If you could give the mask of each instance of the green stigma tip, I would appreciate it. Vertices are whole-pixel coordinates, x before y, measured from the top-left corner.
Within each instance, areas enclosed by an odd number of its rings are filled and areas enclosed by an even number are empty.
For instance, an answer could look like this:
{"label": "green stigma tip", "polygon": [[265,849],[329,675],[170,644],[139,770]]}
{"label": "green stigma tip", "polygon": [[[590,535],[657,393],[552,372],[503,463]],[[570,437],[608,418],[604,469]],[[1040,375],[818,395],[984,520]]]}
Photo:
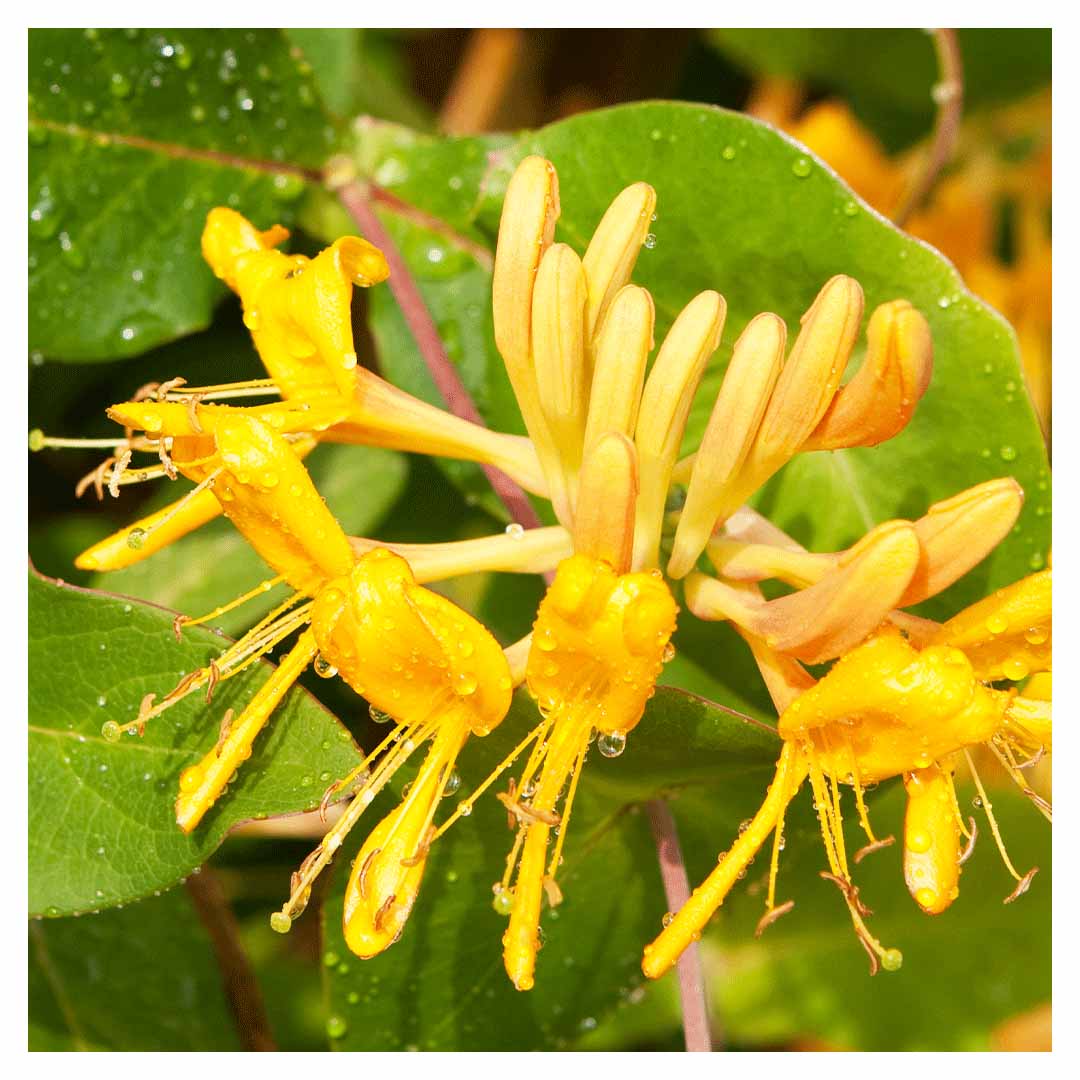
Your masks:
{"label": "green stigma tip", "polygon": [[29,449],[33,452],[37,452],[41,450],[45,447],[45,436],[43,431],[39,428],[34,428],[28,434],[28,443]]}
{"label": "green stigma tip", "polygon": [[283,934],[288,933],[291,928],[292,922],[291,917],[283,912],[279,911],[273,913],[270,918],[271,929],[278,933]]}
{"label": "green stigma tip", "polygon": [[901,951],[894,948],[885,950],[881,958],[881,963],[884,970],[891,972],[897,971],[902,967],[903,961],[903,955]]}

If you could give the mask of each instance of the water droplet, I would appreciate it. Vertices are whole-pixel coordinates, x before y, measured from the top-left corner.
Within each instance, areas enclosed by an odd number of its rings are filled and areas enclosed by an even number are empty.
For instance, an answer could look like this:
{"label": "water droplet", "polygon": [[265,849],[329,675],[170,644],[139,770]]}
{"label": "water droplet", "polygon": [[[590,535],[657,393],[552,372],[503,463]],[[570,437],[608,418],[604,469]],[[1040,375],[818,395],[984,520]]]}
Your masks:
{"label": "water droplet", "polygon": [[110,76],[109,91],[112,96],[122,99],[127,97],[131,94],[132,88],[130,81],[121,73],[116,72]]}
{"label": "water droplet", "polygon": [[999,614],[988,617],[985,624],[988,631],[993,635],[998,635],[1004,633],[1008,628],[1008,620],[1003,616]]}
{"label": "water droplet", "polygon": [[972,806],[977,809],[982,808],[983,804],[983,799],[977,795],[972,798]]}
{"label": "water droplet", "polygon": [[464,801],[458,804],[457,810],[461,817],[465,817],[470,816],[472,812],[472,804]]}
{"label": "water droplet", "polygon": [[668,642],[664,646],[661,658],[664,664],[669,663],[676,657],[676,648],[672,643]]}
{"label": "water droplet", "polygon": [[722,160],[731,161],[736,157],[736,149],[732,146],[729,145],[724,147],[721,153]]}
{"label": "water droplet", "polygon": [[114,743],[119,741],[121,737],[121,729],[119,725],[116,721],[110,720],[104,723],[101,728],[101,735],[107,742]]}
{"label": "water droplet", "polygon": [[[130,326],[126,326],[121,329],[120,334],[121,338],[125,341],[130,341],[134,339],[136,335],[136,329]],[[151,430],[151,425],[147,422],[147,430]],[[160,430],[160,421],[158,421],[158,428],[153,430]]]}
{"label": "water droplet", "polygon": [[326,1022],[326,1032],[328,1037],[333,1040],[339,1040],[344,1037],[348,1029],[347,1021],[343,1017],[336,1015],[331,1015]]}
{"label": "water droplet", "polygon": [[181,792],[188,793],[194,792],[200,785],[203,779],[203,770],[198,766],[191,766],[186,769],[180,774],[179,785]]}
{"label": "water droplet", "polygon": [[657,238],[655,234],[649,232],[646,236],[643,242],[643,245],[646,249],[651,250],[655,249],[657,242]]}
{"label": "water droplet", "polygon": [[1043,568],[1045,561],[1042,553],[1034,552],[1029,559],[1029,566],[1034,570],[1040,570]]}
{"label": "water droplet", "polygon": [[461,785],[461,776],[456,770],[451,772],[444,786],[443,793],[443,797],[448,797],[454,795],[459,789]]}
{"label": "water droplet", "polygon": [[602,755],[608,758],[614,758],[619,756],[625,751],[627,740],[626,734],[620,732],[601,733],[597,740],[597,748]]}
{"label": "water droplet", "polygon": [[200,105],[193,105],[189,112],[189,116],[194,123],[203,123],[206,118],[206,111],[204,107]]}
{"label": "water droplet", "polygon": [[493,900],[493,907],[497,914],[504,916],[509,916],[513,907],[513,891],[510,889],[505,889],[500,884],[496,888]]}
{"label": "water droplet", "polygon": [[519,539],[523,537],[525,531],[523,526],[515,521],[506,526],[505,531],[506,535],[515,539]]}
{"label": "water droplet", "polygon": [[395,720],[392,715],[378,708],[374,705],[369,705],[369,715],[372,721],[380,724],[391,723]]}
{"label": "water droplet", "polygon": [[146,530],[140,527],[135,527],[129,532],[126,542],[128,547],[134,550],[138,550],[143,547],[147,534]]}
{"label": "water droplet", "polygon": [[1027,677],[1029,670],[1027,663],[1021,658],[1014,657],[1006,660],[1002,665],[1002,670],[1005,677],[1012,681],[1019,681]]}
{"label": "water droplet", "polygon": [[999,455],[1003,461],[1010,462],[1014,461],[1017,457],[1017,452],[1014,447],[1006,445],[1001,447],[999,451]]}
{"label": "water droplet", "polygon": [[31,208],[29,214],[29,230],[32,236],[43,239],[51,238],[58,230],[61,218],[59,209],[53,199],[49,188],[43,188],[37,201]]}
{"label": "water droplet", "polygon": [[334,677],[337,673],[337,668],[326,660],[321,655],[317,655],[314,660],[313,667],[315,672],[319,677],[327,679]]}
{"label": "water droplet", "polygon": [[260,321],[260,317],[257,309],[244,310],[242,318],[243,323],[250,331],[254,331],[258,329]]}
{"label": "water droplet", "polygon": [[650,133],[650,137],[652,141],[659,141],[663,136],[663,132],[659,129],[653,129]]}
{"label": "water droplet", "polygon": [[812,168],[812,163],[807,157],[798,157],[792,164],[791,169],[793,174],[798,178],[802,179],[806,178],[811,174]]}
{"label": "water droplet", "polygon": [[467,696],[471,695],[476,691],[478,684],[477,677],[472,672],[464,671],[458,674],[455,681],[454,690],[459,696]]}
{"label": "water droplet", "polygon": [[666,912],[662,918],[662,926],[666,928],[671,925],[675,918],[675,914],[671,912]]}
{"label": "water droplet", "polygon": [[847,200],[844,205],[843,210],[844,216],[853,217],[858,214],[858,204],[853,200]]}

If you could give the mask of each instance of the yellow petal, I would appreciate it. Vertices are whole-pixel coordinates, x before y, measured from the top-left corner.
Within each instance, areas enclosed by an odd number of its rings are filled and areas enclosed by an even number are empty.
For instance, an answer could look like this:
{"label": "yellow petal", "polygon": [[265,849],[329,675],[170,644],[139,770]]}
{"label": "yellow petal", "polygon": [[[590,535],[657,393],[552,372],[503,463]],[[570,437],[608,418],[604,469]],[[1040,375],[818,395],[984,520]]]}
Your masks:
{"label": "yellow petal", "polygon": [[904,607],[915,604],[942,591],[979,563],[1004,539],[1015,523],[1023,504],[1023,491],[1014,479],[1006,477],[975,486],[949,499],[932,505],[924,516],[914,523],[922,550],[919,567],[898,606]]}
{"label": "yellow petal", "polygon": [[647,183],[638,182],[623,190],[615,199],[605,213],[588,246],[583,261],[588,287],[589,300],[586,325],[587,335],[591,339],[601,326],[606,311],[615,296],[629,281],[649,228],[656,203],[656,193]]}
{"label": "yellow petal", "polygon": [[924,317],[906,301],[899,300],[877,307],[869,322],[867,355],[857,374],[837,394],[805,445],[806,450],[819,450],[858,446],[874,446],[896,435],[907,425],[929,384],[932,370],[932,344],[929,327]]}
{"label": "yellow petal", "polygon": [[970,660],[980,678],[987,680],[1008,679],[1018,681],[1032,674],[1052,669],[1052,569],[1029,576],[996,592],[966,609],[940,627],[933,640],[935,644],[950,645],[962,650]]}
{"label": "yellow petal", "polygon": [[[533,296],[532,319],[532,353],[539,403],[556,450],[557,459],[550,463],[541,459],[556,501],[575,488],[577,472],[580,467],[591,372],[586,367],[584,322],[587,293],[581,261],[575,252],[564,243],[549,247],[540,263]],[[571,519],[571,507],[556,505],[556,512],[564,524]]]}
{"label": "yellow petal", "polygon": [[584,442],[586,449],[605,433],[617,431],[633,439],[648,358],[652,348],[655,311],[651,295],[642,287],[627,285],[618,292],[611,303],[594,346],[594,369],[590,391],[586,432]]}
{"label": "yellow petal", "polygon": [[810,740],[824,772],[842,776],[852,770],[851,754],[854,750],[860,779],[868,783],[926,767],[960,749],[986,741],[998,729],[1010,699],[1009,694],[984,688],[963,653],[954,648],[933,645],[920,651],[907,642],[897,630],[887,628],[841,658],[820,681],[790,705],[779,718],[778,729],[784,740]]}
{"label": "yellow petal", "polygon": [[764,638],[768,646],[814,664],[840,655],[854,647],[882,623],[906,588],[918,563],[920,548],[913,529],[907,522],[890,522],[876,528],[836,561],[835,567],[815,585],[772,601],[696,573],[687,578],[686,597],[691,610],[704,619],[729,618],[751,632]]}
{"label": "yellow petal", "polygon": [[914,770],[904,776],[904,785],[908,797],[904,825],[904,876],[910,894],[926,914],[941,914],[957,896],[960,871],[960,825],[956,812],[950,776],[944,767],[935,764],[926,768]]}
{"label": "yellow petal", "polygon": [[539,156],[528,156],[520,163],[509,183],[504,201],[494,265],[492,289],[495,340],[504,362],[529,433],[535,442],[544,442],[546,436],[531,359],[532,312],[535,280],[542,257],[553,240],[555,224],[560,214],[558,180],[554,165]]}
{"label": "yellow petal", "polygon": [[626,436],[618,432],[611,432],[596,441],[585,460],[581,474],[574,530],[575,549],[582,554],[603,561],[620,573],[628,571],[632,557],[637,489],[637,460],[634,445]]}
{"label": "yellow petal", "polygon": [[675,538],[667,573],[674,578],[681,578],[693,567],[718,522],[717,518],[725,503],[725,489],[741,467],[756,435],[781,368],[786,335],[784,323],[776,315],[762,314],[751,321],[738,339],[697,455]]}
{"label": "yellow petal", "polygon": [[707,362],[719,344],[726,312],[726,303],[720,294],[707,290],[693,299],[677,317],[660,349],[644,388],[635,437],[639,458],[640,490],[634,561],[636,568],[654,566],[658,563],[661,525],[671,472],[678,453],[690,407]]}
{"label": "yellow petal", "polygon": [[799,451],[831,404],[855,342],[863,312],[863,295],[859,284],[849,277],[838,275],[827,282],[802,320],[802,327],[774,390],[750,455],[752,467],[772,471]]}

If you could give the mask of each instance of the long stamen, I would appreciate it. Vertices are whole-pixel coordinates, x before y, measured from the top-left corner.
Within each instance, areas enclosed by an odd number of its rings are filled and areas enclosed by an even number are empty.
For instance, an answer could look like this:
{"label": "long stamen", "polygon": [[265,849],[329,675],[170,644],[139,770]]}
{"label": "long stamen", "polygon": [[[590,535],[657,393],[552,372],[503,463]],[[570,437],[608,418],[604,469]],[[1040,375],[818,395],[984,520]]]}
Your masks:
{"label": "long stamen", "polygon": [[1009,776],[1021,791],[1048,821],[1052,822],[1052,807],[1029,786],[1025,778],[1018,768],[1006,744],[1004,746],[1004,754],[995,741],[991,740],[985,744],[996,757]]}
{"label": "long stamen", "polygon": [[219,384],[196,387],[171,388],[166,392],[165,400],[181,400],[185,397],[197,395],[206,400],[222,400],[230,398],[276,395],[281,393],[274,379],[262,379],[226,384]]}
{"label": "long stamen", "polygon": [[[225,604],[202,616],[195,618],[184,615],[178,615],[174,621],[174,632],[179,640],[182,627],[201,625],[241,606],[253,598],[269,591],[274,587],[286,581],[284,575],[280,575],[264,581],[239,597]],[[174,512],[178,512],[183,499],[175,505]],[[192,491],[185,499],[196,493]]]}
{"label": "long stamen", "polygon": [[[1028,875],[1023,876],[1018,873],[1010,859],[1001,836],[997,822],[992,810],[992,806],[975,766],[969,750],[965,748],[963,752],[978,793],[983,808],[987,816],[996,845],[1007,869],[1016,881],[1021,884],[1029,880],[1034,871],[1030,871]],[[1014,893],[1009,899],[1019,895]]]}
{"label": "long stamen", "polygon": [[312,884],[330,862],[348,834],[370,804],[417,747],[432,735],[437,725],[435,720],[429,719],[410,725],[399,725],[389,738],[398,735],[397,743],[376,766],[369,779],[357,793],[345,811],[304,864],[299,874],[294,877],[290,896],[280,911],[272,918],[271,925],[281,933],[288,930],[292,920],[306,905]]}

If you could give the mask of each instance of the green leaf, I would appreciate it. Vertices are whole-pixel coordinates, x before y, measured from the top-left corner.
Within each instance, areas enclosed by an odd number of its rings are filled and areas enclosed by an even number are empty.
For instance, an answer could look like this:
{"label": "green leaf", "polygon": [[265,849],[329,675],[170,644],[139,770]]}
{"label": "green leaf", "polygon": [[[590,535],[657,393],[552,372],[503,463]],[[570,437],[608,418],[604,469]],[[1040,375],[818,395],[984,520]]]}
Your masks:
{"label": "green leaf", "polygon": [[[737,29],[709,30],[709,40],[751,74],[799,78],[843,94],[854,110],[892,149],[899,149],[930,132],[936,107],[930,92],[939,75],[933,44],[926,32],[914,29]],[[957,30],[964,76],[964,104],[966,112],[1013,100],[1051,82],[1051,33],[1049,29],[1020,28],[969,28]]]}
{"label": "green leaf", "polygon": [[409,72],[405,61],[401,31],[381,29],[331,28],[289,28],[283,32],[301,51],[314,70],[314,76],[322,97],[329,108],[340,116],[349,117],[365,114],[418,127],[429,127],[433,124],[430,111],[409,86]]}
{"label": "green leaf", "polygon": [[81,361],[132,355],[207,325],[212,308],[224,291],[201,259],[199,239],[207,211],[218,204],[232,206],[261,224],[293,217],[292,203],[303,193],[309,172],[321,165],[338,139],[314,88],[308,64],[294,60],[280,31],[201,30],[149,31],[52,29],[31,31],[29,42],[30,135],[30,348],[46,356]]}
{"label": "green leaf", "polygon": [[[499,880],[512,842],[503,806],[487,795],[432,848],[423,886],[402,939],[383,955],[361,963],[347,951],[341,931],[341,907],[348,866],[361,841],[354,834],[324,910],[325,973],[334,1048],[342,1050],[476,1050],[561,1048],[597,1025],[599,1019],[639,991],[641,947],[657,930],[665,908],[650,829],[640,804],[667,790],[707,779],[718,788],[710,819],[714,827],[733,830],[744,813],[740,806],[757,798],[767,782],[780,743],[771,731],[750,725],[679,691],[660,689],[618,760],[590,753],[574,805],[560,879],[565,903],[545,914],[535,990],[515,992],[502,968],[500,939],[507,922],[492,909],[492,883]],[[459,795],[472,791],[539,718],[527,695],[519,693],[509,716],[492,736],[470,740],[457,767],[464,780]],[[393,803],[384,796],[356,832],[368,832]]]}
{"label": "green leaf", "polygon": [[[274,575],[228,520],[220,518],[143,561],[123,570],[95,574],[92,585],[121,592],[197,617],[256,587]],[[345,531],[352,535],[371,536],[404,488],[408,470],[405,457],[395,452],[359,446],[325,445],[318,447],[306,461],[316,485]],[[258,597],[213,621],[213,626],[236,636],[270,611],[284,597],[280,589]],[[177,490],[165,484],[162,495],[178,497]]]}
{"label": "green leaf", "polygon": [[233,1051],[241,1049],[222,987],[222,978],[211,942],[184,889],[84,919],[48,919],[29,923],[29,1049],[33,1051]]}
{"label": "green leaf", "polygon": [[[624,186],[644,178],[658,190],[656,244],[642,253],[634,279],[652,290],[657,309],[657,341],[683,306],[701,289],[717,288],[729,302],[723,341],[695,400],[684,449],[692,450],[701,436],[735,338],[758,311],[776,311],[794,328],[823,283],[840,271],[858,279],[866,292],[867,310],[900,296],[909,300],[929,319],[936,351],[933,381],[907,430],[879,448],[801,455],[762,490],[755,503],[783,528],[815,551],[840,550],[885,519],[920,516],[930,504],[990,478],[1012,474],[1028,493],[1025,509],[1015,530],[990,558],[947,593],[925,606],[926,615],[941,616],[1043,565],[1049,544],[1048,466],[1043,441],[1024,389],[1015,336],[1005,320],[968,292],[954,268],[933,249],[901,232],[860,201],[828,168],[771,128],[738,113],[679,103],[648,103],[584,114],[522,137],[512,149],[493,141],[486,156],[479,141],[407,136],[395,127],[361,145],[361,163],[374,177],[394,163],[382,181],[396,201],[383,210],[438,322],[462,319],[483,289],[472,268],[456,293],[453,280],[440,290],[430,283],[424,260],[433,224],[420,214],[442,215],[437,229],[456,260],[481,236],[492,249],[505,185],[517,159],[529,152],[547,155],[559,170],[562,211],[558,237],[582,251],[609,202]],[[488,349],[484,362],[471,355],[462,375],[493,427],[516,428],[489,329],[487,300],[482,312]],[[376,312],[376,334],[387,334],[382,354],[404,355],[406,347]],[[462,179],[452,191],[446,177]],[[490,385],[477,387],[482,372]]]}
{"label": "green leaf", "polygon": [[61,585],[32,574],[29,580],[29,775],[29,906],[32,913],[56,915],[87,911],[135,899],[172,885],[204,861],[234,825],[247,820],[309,809],[317,805],[330,780],[347,774],[361,758],[347,731],[307,693],[295,687],[289,692],[233,785],[190,837],[178,830],[173,815],[178,775],[213,746],[225,709],[241,710],[266,677],[270,666],[260,663],[217,687],[211,708],[196,693],[148,724],[145,735],[110,744],[100,736],[104,720],[132,721],[145,694],[168,692],[181,676],[221,654],[225,641],[196,627],[178,644],[173,637],[171,612],[123,598]]}

